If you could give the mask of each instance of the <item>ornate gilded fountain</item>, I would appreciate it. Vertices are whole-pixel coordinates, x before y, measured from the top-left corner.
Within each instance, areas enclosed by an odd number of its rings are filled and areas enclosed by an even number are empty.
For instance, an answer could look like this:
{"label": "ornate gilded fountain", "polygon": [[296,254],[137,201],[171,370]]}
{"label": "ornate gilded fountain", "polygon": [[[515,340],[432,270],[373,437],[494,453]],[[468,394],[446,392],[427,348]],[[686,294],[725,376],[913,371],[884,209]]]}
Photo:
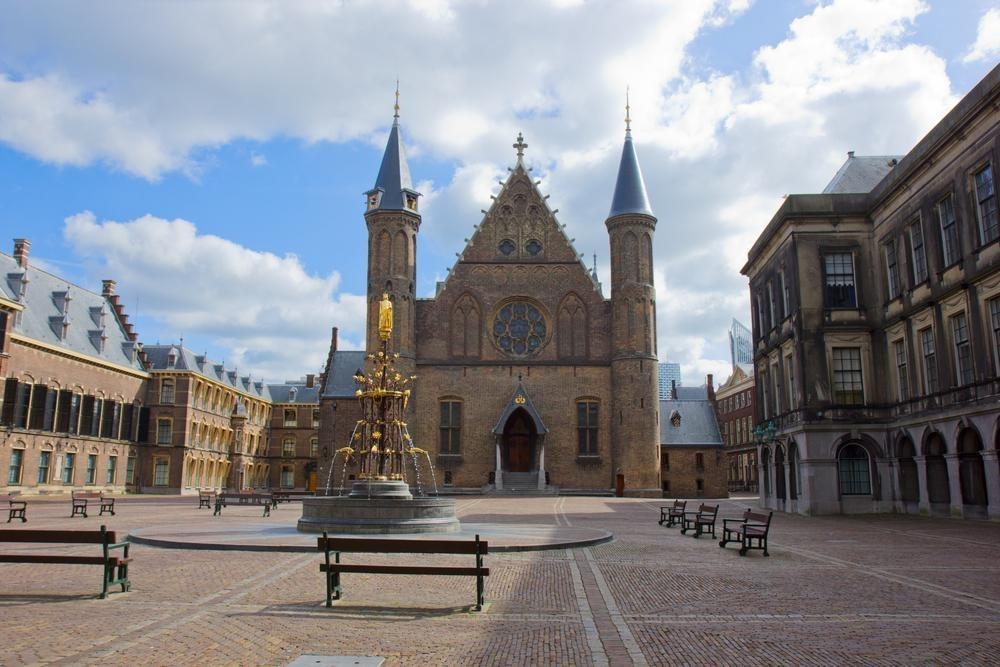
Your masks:
{"label": "ornate gilded fountain", "polygon": [[[370,534],[452,532],[460,530],[453,499],[425,495],[425,484],[421,479],[421,462],[427,463],[424,473],[436,489],[432,463],[427,452],[414,446],[404,418],[415,376],[405,376],[396,370],[395,361],[399,355],[388,351],[393,325],[393,307],[387,295],[383,295],[379,310],[379,336],[382,349],[366,357],[372,368],[368,373],[357,373],[354,378],[359,387],[355,393],[361,408],[361,418],[356,422],[349,445],[337,450],[331,463],[326,486],[327,495],[303,499],[303,514],[298,523],[298,530],[307,532],[356,533]],[[343,462],[341,488],[349,465],[357,469],[348,495],[331,496],[334,468],[339,456]]]}

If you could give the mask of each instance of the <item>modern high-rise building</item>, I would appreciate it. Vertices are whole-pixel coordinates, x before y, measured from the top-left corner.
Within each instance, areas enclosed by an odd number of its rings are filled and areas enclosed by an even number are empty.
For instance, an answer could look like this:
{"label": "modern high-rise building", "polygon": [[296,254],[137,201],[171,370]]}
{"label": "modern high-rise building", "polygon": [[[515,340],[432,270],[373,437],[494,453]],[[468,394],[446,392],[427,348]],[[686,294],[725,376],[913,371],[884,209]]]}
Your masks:
{"label": "modern high-rise building", "polygon": [[666,400],[671,398],[671,391],[672,381],[677,387],[682,385],[680,364],[673,362],[662,362],[658,364],[659,368],[659,396],[660,400]]}
{"label": "modern high-rise building", "polygon": [[729,331],[729,336],[732,367],[734,371],[739,367],[747,374],[752,374],[753,365],[751,337],[751,330],[734,318]]}

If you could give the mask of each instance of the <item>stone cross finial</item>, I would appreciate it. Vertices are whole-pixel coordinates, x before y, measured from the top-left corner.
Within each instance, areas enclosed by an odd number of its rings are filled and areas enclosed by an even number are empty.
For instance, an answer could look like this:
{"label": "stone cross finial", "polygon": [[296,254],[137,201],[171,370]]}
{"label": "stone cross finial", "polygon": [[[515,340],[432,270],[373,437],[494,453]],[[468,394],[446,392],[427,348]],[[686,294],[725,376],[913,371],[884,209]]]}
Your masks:
{"label": "stone cross finial", "polygon": [[626,103],[625,107],[626,113],[625,117],[626,129],[626,133],[630,132],[630,127],[631,119],[630,115],[629,90],[630,86],[627,86],[626,91]]}
{"label": "stone cross finial", "polygon": [[516,143],[512,145],[517,151],[517,156],[519,160],[523,158],[524,153],[524,149],[528,147],[528,144],[524,143],[523,136],[520,131],[518,134]]}
{"label": "stone cross finial", "polygon": [[399,118],[399,110],[400,112],[399,99],[400,94],[399,91],[399,81],[397,77],[396,84],[395,95],[394,114],[394,118],[397,119]]}

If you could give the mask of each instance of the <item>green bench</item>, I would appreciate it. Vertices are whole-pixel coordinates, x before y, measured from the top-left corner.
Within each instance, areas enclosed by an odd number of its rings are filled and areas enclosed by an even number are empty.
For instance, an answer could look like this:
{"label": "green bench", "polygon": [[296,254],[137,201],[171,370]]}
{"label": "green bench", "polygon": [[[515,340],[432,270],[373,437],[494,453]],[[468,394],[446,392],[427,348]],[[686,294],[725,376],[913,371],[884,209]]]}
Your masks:
{"label": "green bench", "polygon": [[[341,575],[346,573],[465,576],[475,577],[477,581],[476,611],[482,611],[484,603],[484,593],[485,577],[489,576],[491,570],[483,565],[483,557],[488,554],[488,542],[480,540],[477,534],[474,540],[438,540],[329,537],[325,531],[317,541],[317,549],[325,554],[325,562],[320,564],[320,571],[325,573],[327,593],[326,606],[331,608],[333,599],[341,599],[342,594]],[[475,567],[412,565],[389,565],[347,564],[341,563],[341,553],[471,554],[475,556]]]}
{"label": "green bench", "polygon": [[107,510],[113,517],[115,514],[115,498],[104,496],[102,492],[88,491],[71,491],[71,497],[72,505],[71,518],[77,516],[88,517],[87,513],[88,503],[93,502],[99,503],[100,510],[99,516],[104,514]]}
{"label": "green bench", "polygon": [[8,503],[9,518],[6,523],[10,523],[14,518],[20,518],[22,522],[26,522],[26,501],[22,500],[18,500],[15,496],[9,495],[0,495],[0,502],[5,501]]}
{"label": "green bench", "polygon": [[213,516],[217,516],[221,515],[221,510],[231,504],[239,506],[263,506],[263,517],[270,517],[272,507],[277,505],[270,493],[241,492],[223,492],[216,495]]}
{"label": "green bench", "polygon": [[[120,585],[123,593],[132,587],[128,577],[128,566],[131,561],[129,554],[129,542],[118,542],[116,531],[109,531],[102,525],[99,531],[52,530],[19,529],[15,530],[0,530],[0,544],[11,543],[27,544],[31,543],[44,544],[100,544],[101,554],[92,556],[45,553],[0,553],[0,563],[63,564],[88,565],[99,565],[103,568],[101,599],[107,598],[110,586]],[[113,555],[111,551],[122,549],[122,555]]]}

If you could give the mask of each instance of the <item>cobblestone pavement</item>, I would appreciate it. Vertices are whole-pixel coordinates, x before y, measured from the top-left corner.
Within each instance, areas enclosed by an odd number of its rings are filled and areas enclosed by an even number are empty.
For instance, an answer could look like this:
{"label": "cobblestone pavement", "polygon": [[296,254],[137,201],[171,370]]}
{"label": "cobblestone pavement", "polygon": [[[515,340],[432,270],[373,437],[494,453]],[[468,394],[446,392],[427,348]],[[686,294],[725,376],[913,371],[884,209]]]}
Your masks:
{"label": "cobblestone pavement", "polygon": [[[809,518],[781,515],[774,518],[769,559],[757,551],[742,559],[734,546],[722,550],[709,536],[696,539],[657,525],[659,500],[551,497],[515,499],[459,499],[460,518],[468,521],[549,524],[605,528],[616,533],[614,542],[586,549],[506,554],[488,556],[487,610],[470,613],[476,582],[467,578],[345,575],[345,599],[326,610],[319,555],[172,550],[133,545],[132,592],[97,601],[100,573],[92,566],[0,564],[0,664],[284,665],[302,654],[384,656],[387,664],[593,664],[602,665],[713,664],[1000,664],[1000,524],[898,516]],[[30,501],[28,528],[97,528],[102,522],[119,532],[159,524],[260,522],[259,508],[233,508],[217,519],[191,499],[128,498],[118,502],[118,516],[69,519],[69,499]],[[281,505],[272,520],[292,522],[299,516],[298,504]],[[724,500],[720,516],[735,516],[752,501]],[[371,556],[374,561],[404,562],[420,556]],[[435,562],[464,563],[467,559],[435,556]],[[67,552],[87,552],[88,548],[56,547]],[[0,551],[24,550],[0,544]]]}

